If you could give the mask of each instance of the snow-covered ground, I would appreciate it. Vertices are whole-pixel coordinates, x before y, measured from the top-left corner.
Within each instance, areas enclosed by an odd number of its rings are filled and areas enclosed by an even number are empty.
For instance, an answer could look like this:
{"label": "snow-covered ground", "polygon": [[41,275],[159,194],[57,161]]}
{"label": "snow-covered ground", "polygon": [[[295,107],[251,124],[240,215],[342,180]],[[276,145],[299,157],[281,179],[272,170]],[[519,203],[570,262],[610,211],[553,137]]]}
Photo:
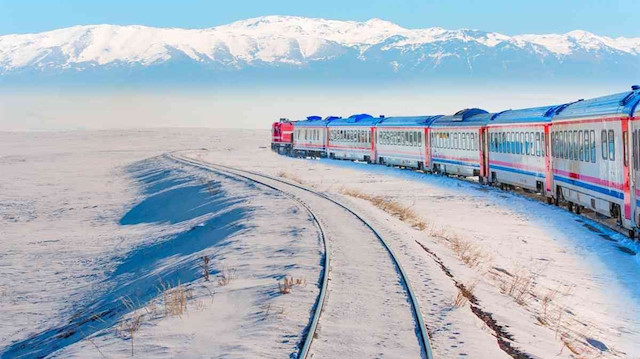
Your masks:
{"label": "snow-covered ground", "polygon": [[[22,134],[1,134],[0,171],[3,175],[1,200],[0,297],[3,309],[0,313],[0,358],[35,357],[53,353],[55,357],[123,357],[131,355],[132,340],[129,330],[138,319],[141,325],[134,333],[134,352],[153,357],[286,357],[296,352],[317,297],[323,247],[315,227],[303,207],[284,195],[225,176],[181,166],[158,155],[167,150],[212,144],[214,130],[163,130],[131,132],[85,132]],[[184,288],[171,292],[185,297],[186,309],[183,313],[170,313],[173,301],[160,293],[170,287]],[[287,276],[301,280],[288,295],[281,295],[277,286]],[[203,256],[210,258],[210,281],[204,279]]]}
{"label": "snow-covered ground", "polygon": [[[158,155],[169,151],[195,149],[183,152],[193,158],[281,176],[282,172],[355,208],[382,233],[399,256],[417,295],[438,357],[500,358],[509,356],[498,346],[494,331],[473,313],[480,307],[512,338],[512,346],[533,357],[640,358],[640,246],[568,212],[530,199],[467,182],[395,169],[341,161],[292,159],[270,152],[268,131],[162,129],[158,130],[42,133],[0,133],[0,323],[0,357],[39,349],[45,354],[60,346],[54,357],[130,357],[131,340],[126,330],[140,317],[142,322],[133,339],[135,356],[194,357],[285,357],[296,352],[316,297],[322,251],[315,228],[302,208],[290,199],[236,179],[178,165]],[[382,195],[409,207],[428,224],[426,230],[417,230],[366,201],[341,194],[343,189],[355,189],[367,194]],[[157,287],[161,276],[165,285],[187,284],[187,311],[180,316],[165,313],[164,299]],[[277,283],[286,275],[305,279],[307,284],[296,286],[290,294],[279,295]],[[454,305],[458,283],[472,288],[478,303]],[[210,257],[211,280],[205,283],[201,267],[203,255]],[[222,272],[233,278],[227,285],[219,285]],[[461,247],[466,248],[466,264],[462,261]],[[520,297],[517,291],[525,283],[527,288]]]}
{"label": "snow-covered ground", "polygon": [[[396,169],[342,161],[293,159],[276,155],[268,151],[245,151],[244,146],[256,148],[268,140],[256,138],[254,144],[240,143],[234,144],[235,156],[220,156],[217,151],[193,152],[191,156],[218,163],[238,166],[274,175],[284,172],[317,189],[331,193],[357,205],[372,218],[376,218],[395,240],[399,252],[406,253],[407,268],[415,267],[414,284],[419,292],[444,291],[439,297],[451,301],[434,303],[424,294],[423,311],[431,305],[437,309],[425,313],[428,327],[431,319],[435,350],[445,354],[444,346],[465,347],[449,338],[454,337],[459,341],[473,342],[480,336],[476,333],[463,334],[471,322],[486,332],[492,333],[483,323],[475,320],[467,307],[456,309],[451,304],[458,290],[451,284],[423,282],[418,269],[434,259],[418,245],[417,241],[436,253],[459,283],[474,287],[481,309],[493,314],[493,319],[513,337],[514,346],[535,357],[640,357],[640,254],[640,246],[624,237],[565,211],[521,196],[457,180]],[[367,202],[348,198],[339,194],[342,190],[354,188],[371,195],[382,195],[409,206],[428,223],[428,230],[417,231],[391,218]],[[465,264],[460,260],[460,253],[452,250],[452,239],[461,246],[468,245],[470,253],[477,253],[477,263]],[[452,335],[447,326],[463,326]],[[476,358],[478,346],[469,346],[477,349],[469,355]],[[486,353],[480,357],[495,357],[495,353]],[[490,345],[498,346],[493,338]]]}

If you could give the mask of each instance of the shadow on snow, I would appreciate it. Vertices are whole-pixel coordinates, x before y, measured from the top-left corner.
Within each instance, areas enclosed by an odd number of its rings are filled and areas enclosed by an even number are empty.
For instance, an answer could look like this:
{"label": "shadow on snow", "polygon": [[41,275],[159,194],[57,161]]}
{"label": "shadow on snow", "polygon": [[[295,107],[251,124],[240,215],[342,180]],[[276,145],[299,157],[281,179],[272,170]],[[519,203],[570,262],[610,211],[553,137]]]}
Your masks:
{"label": "shadow on snow", "polygon": [[[120,264],[101,283],[108,289],[99,294],[96,300],[80,305],[67,324],[41,332],[27,339],[14,343],[5,349],[1,358],[40,358],[81,340],[100,330],[111,327],[132,310],[131,305],[125,305],[124,300],[133,304],[133,310],[142,307],[158,295],[160,286],[174,286],[180,283],[189,283],[201,277],[198,259],[203,255],[202,251],[214,246],[221,246],[224,239],[246,228],[241,222],[250,214],[250,208],[239,205],[243,198],[229,196],[218,182],[212,181],[202,184],[178,169],[156,169],[163,163],[153,159],[134,164],[128,170],[143,187],[143,193],[148,196],[125,214],[120,221],[120,225],[132,225],[146,223],[179,223],[208,214],[205,221],[190,229],[134,249],[119,260]],[[88,292],[87,298],[93,294]]]}

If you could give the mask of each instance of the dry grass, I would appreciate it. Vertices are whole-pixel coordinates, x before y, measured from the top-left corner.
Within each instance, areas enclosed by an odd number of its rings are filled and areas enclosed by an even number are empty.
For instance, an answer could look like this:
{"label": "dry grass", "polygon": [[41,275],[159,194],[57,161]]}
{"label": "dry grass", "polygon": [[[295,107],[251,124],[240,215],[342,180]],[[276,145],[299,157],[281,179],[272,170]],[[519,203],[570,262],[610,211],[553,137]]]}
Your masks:
{"label": "dry grass", "polygon": [[289,173],[285,171],[281,171],[277,173],[277,176],[286,179],[288,179],[299,184],[304,184],[304,181],[297,176],[293,174]]}
{"label": "dry grass", "polygon": [[143,314],[137,311],[134,315],[129,318],[121,320],[116,329],[116,333],[124,333],[129,338],[131,345],[131,356],[134,356],[134,339],[137,332],[141,328],[143,318]]}
{"label": "dry grass", "polygon": [[295,285],[300,286],[306,286],[307,281],[303,278],[302,278],[285,277],[283,283],[278,282],[278,290],[280,294],[287,294],[291,292],[291,290]]}
{"label": "dry grass", "polygon": [[517,304],[524,306],[526,303],[529,297],[533,296],[533,289],[535,285],[535,281],[536,275],[523,270],[519,270],[512,275],[509,280],[503,281],[500,286],[502,293],[511,296]]}
{"label": "dry grass", "polygon": [[456,235],[446,235],[445,239],[449,241],[451,247],[461,261],[469,267],[472,268],[476,268],[486,260],[487,256],[479,246],[471,243],[471,242],[463,240],[460,236]]}
{"label": "dry grass", "polygon": [[228,285],[231,281],[236,279],[237,277],[235,269],[229,269],[228,267],[224,267],[220,272],[218,276],[218,282],[217,282],[219,286],[224,286]]}
{"label": "dry grass", "polygon": [[467,284],[462,284],[458,285],[458,291],[455,296],[453,301],[453,305],[457,307],[461,307],[474,298],[474,291],[477,284],[477,280]]}
{"label": "dry grass", "polygon": [[208,256],[203,256],[201,266],[203,271],[203,275],[204,281],[209,281],[210,272],[209,268],[209,264],[210,260]]}
{"label": "dry grass", "polygon": [[398,202],[386,198],[382,196],[375,196],[369,195],[354,189],[342,189],[341,193],[348,196],[365,200],[370,202],[375,206],[409,224],[415,229],[420,230],[424,230],[428,228],[428,224],[420,218],[418,216],[410,207],[404,206]]}
{"label": "dry grass", "polygon": [[462,292],[463,291],[459,290],[458,291],[455,297],[454,298],[453,305],[457,307],[461,307],[465,305],[468,301],[468,300]]}
{"label": "dry grass", "polygon": [[165,314],[167,316],[177,316],[181,317],[186,312],[187,308],[187,300],[192,297],[191,292],[184,286],[179,284],[175,287],[171,287],[165,284],[161,284]]}

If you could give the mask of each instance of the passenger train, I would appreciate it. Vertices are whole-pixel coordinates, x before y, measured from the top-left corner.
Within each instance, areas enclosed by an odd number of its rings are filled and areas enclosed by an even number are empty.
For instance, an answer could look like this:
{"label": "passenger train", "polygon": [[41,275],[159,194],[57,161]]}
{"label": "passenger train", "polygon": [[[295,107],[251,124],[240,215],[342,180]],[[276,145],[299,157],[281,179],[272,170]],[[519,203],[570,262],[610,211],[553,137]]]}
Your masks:
{"label": "passenger train", "polygon": [[634,239],[640,225],[640,154],[640,86],[632,86],[631,91],[563,104],[490,113],[477,107],[461,110],[452,115],[401,117],[376,117],[366,114],[356,114],[347,118],[311,116],[301,121],[280,120],[272,125],[272,149],[280,153],[300,157],[326,157],[334,159],[355,160],[414,169],[426,172],[477,178],[482,183],[499,186],[505,189],[516,187],[541,194],[551,204],[566,203],[569,210],[579,213],[585,208],[614,219]]}

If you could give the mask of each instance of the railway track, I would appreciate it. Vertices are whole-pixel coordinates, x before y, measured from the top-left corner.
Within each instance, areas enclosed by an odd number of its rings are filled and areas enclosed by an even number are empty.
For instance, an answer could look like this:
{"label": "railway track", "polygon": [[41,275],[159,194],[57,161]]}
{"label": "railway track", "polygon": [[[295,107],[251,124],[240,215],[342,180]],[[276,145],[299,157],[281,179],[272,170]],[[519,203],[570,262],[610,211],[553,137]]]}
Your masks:
{"label": "railway track", "polygon": [[[251,182],[257,183],[284,194],[299,202],[308,212],[318,227],[322,237],[325,251],[322,280],[319,296],[313,309],[314,313],[308,325],[304,340],[297,357],[303,359],[317,354],[321,356],[334,355],[336,349],[330,341],[341,342],[347,347],[350,338],[332,336],[331,330],[346,325],[362,324],[354,332],[371,330],[373,334],[356,338],[360,344],[368,342],[371,346],[384,345],[403,347],[402,342],[395,343],[399,333],[394,333],[385,327],[385,321],[400,320],[388,315],[389,308],[372,307],[366,297],[370,294],[374,299],[377,287],[368,288],[372,292],[359,295],[355,289],[353,293],[329,292],[329,281],[333,279],[332,287],[344,289],[349,280],[357,281],[361,276],[371,281],[371,268],[363,274],[357,262],[357,256],[349,256],[349,251],[377,250],[366,245],[357,246],[358,242],[366,240],[365,231],[382,245],[383,250],[377,253],[378,257],[382,252],[389,254],[387,258],[378,258],[376,265],[381,267],[388,266],[387,260],[390,260],[396,273],[392,277],[387,271],[379,275],[386,277],[387,282],[393,282],[393,278],[400,279],[405,305],[407,295],[413,324],[411,328],[405,328],[405,333],[413,333],[417,338],[421,355],[427,359],[432,359],[433,355],[429,338],[419,304],[405,272],[392,249],[380,234],[364,219],[345,205],[321,192],[268,175],[207,162],[203,162],[171,152],[167,157],[180,163],[241,178]],[[344,212],[354,220],[342,228],[331,226],[325,227],[325,222],[331,222],[332,216],[328,215],[323,218],[312,209],[308,202],[317,200],[316,205],[333,207],[333,213]],[[320,317],[324,314],[327,318],[321,336],[332,340],[324,340],[317,344],[313,354],[312,344],[318,336]],[[356,313],[363,310],[374,312],[375,322],[367,323]],[[363,348],[343,348],[349,350],[343,354],[352,355],[363,354],[357,350]],[[399,301],[397,289],[391,296]],[[394,298],[380,298],[386,303]],[[370,326],[381,326],[378,331]],[[327,242],[331,242],[334,248],[329,248]],[[334,255],[338,263],[332,263]],[[337,238],[348,239],[339,242]],[[395,283],[387,283],[391,288]],[[349,322],[350,314],[354,316]],[[330,238],[336,238],[332,243]],[[306,195],[306,202],[302,199]],[[334,299],[329,301],[328,296]]]}

